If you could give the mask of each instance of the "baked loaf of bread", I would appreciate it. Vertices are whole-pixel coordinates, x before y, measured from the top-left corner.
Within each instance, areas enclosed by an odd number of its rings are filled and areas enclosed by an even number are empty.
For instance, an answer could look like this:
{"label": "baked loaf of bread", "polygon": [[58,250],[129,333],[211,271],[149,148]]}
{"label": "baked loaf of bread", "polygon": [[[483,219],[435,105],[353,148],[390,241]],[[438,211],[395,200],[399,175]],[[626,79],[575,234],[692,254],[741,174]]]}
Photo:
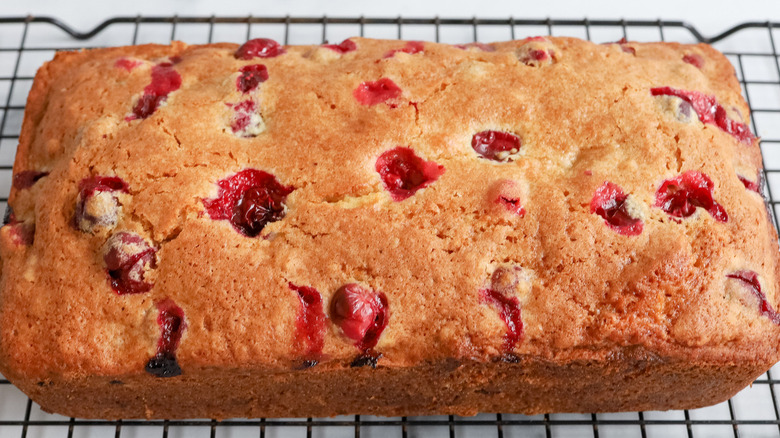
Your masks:
{"label": "baked loaf of bread", "polygon": [[761,194],[761,149],[747,126],[749,112],[729,61],[707,45],[617,43],[600,45],[569,38],[536,38],[491,44],[452,45],[353,38],[336,45],[284,46],[262,38],[242,44],[143,46],[60,53],[39,70],[30,93],[15,163],[10,215],[0,232],[2,275],[0,286],[0,371],[46,410],[82,418],[147,418],[451,414],[514,412],[654,410],[698,407],[726,400],[779,360],[778,240]]}

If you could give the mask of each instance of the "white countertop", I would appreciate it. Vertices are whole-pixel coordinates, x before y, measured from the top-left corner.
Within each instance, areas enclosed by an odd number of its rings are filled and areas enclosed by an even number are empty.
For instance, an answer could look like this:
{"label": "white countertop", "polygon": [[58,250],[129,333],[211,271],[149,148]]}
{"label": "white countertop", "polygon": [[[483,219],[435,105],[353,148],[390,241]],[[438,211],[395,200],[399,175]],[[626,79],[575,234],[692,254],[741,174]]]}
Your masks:
{"label": "white countertop", "polygon": [[381,2],[352,0],[289,0],[257,1],[235,0],[126,0],[122,1],[90,0],[36,0],[24,1],[0,0],[0,16],[45,15],[58,18],[80,30],[85,30],[110,17],[121,15],[128,16],[141,15],[220,16],[286,16],[344,16],[395,17],[401,15],[407,17],[430,17],[434,16],[459,18],[476,16],[482,18],[535,18],[646,19],[684,20],[694,24],[704,35],[712,35],[741,22],[750,21],[780,21],[780,0],[705,1],[661,0],[642,1],[628,0],[501,1],[489,0],[456,1],[434,0],[386,0]]}

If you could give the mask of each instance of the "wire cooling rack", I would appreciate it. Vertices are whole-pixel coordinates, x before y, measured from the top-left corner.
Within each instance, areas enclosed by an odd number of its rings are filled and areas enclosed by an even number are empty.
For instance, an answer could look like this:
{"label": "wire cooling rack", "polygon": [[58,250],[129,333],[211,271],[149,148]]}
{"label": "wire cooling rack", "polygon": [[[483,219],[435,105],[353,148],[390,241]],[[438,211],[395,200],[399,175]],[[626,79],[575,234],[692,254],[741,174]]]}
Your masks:
{"label": "wire cooling rack", "polygon": [[[55,19],[44,17],[0,17],[0,194],[10,192],[12,165],[22,121],[25,101],[37,68],[58,50],[181,40],[192,44],[219,41],[243,42],[258,36],[270,37],[289,44],[314,44],[359,35],[368,37],[429,40],[453,43],[515,39],[535,35],[567,35],[605,43],[615,40],[709,42],[725,53],[733,63],[752,111],[753,130],[761,137],[765,168],[765,190],[774,216],[779,202],[772,194],[780,194],[780,64],[776,43],[780,37],[780,23],[744,23],[708,39],[687,23],[678,21],[477,19],[397,18],[141,17],[113,17],[87,32],[78,32]],[[776,391],[779,364],[729,401],[711,407],[684,411],[538,415],[484,414],[473,417],[442,416],[389,418],[362,416],[296,419],[150,421],[134,420],[106,421],[82,420],[45,413],[5,379],[0,378],[0,437],[198,437],[369,437],[559,437],[582,436],[605,437],[729,437],[780,436],[780,414]],[[0,212],[6,208],[7,196],[0,199]]]}

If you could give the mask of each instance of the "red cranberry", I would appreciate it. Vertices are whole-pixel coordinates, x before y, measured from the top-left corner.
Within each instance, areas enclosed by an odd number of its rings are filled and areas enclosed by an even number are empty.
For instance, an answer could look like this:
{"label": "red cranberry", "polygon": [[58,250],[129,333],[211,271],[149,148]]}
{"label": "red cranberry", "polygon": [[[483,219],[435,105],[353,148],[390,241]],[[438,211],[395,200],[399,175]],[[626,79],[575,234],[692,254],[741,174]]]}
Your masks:
{"label": "red cranberry", "polygon": [[381,154],[377,160],[375,168],[394,201],[401,201],[410,197],[419,190],[433,183],[444,173],[444,167],[432,161],[426,161],[416,155],[413,149],[406,147],[397,147]]}
{"label": "red cranberry", "polygon": [[683,61],[696,67],[700,69],[704,67],[705,62],[704,58],[700,55],[695,53],[688,53],[683,56]]}
{"label": "red cranberry", "polygon": [[304,286],[297,286],[288,282],[289,288],[298,294],[301,305],[296,322],[296,336],[299,342],[305,346],[305,354],[309,357],[318,357],[321,355],[324,343],[325,327],[325,317],[321,295],[315,288]]}
{"label": "red cranberry", "polygon": [[744,143],[752,143],[755,138],[746,124],[729,118],[724,108],[716,101],[715,97],[694,91],[690,91],[680,90],[669,87],[658,87],[650,89],[653,96],[674,96],[679,98],[690,104],[693,108],[701,122],[707,124],[713,124],[734,137]]}
{"label": "red cranberry", "polygon": [[389,310],[387,298],[384,293],[371,290],[356,284],[347,284],[338,289],[331,299],[330,313],[332,321],[341,329],[345,336],[353,340],[358,348],[364,352],[373,348],[376,344],[389,319]]}
{"label": "red cranberry", "polygon": [[248,138],[257,136],[264,128],[262,117],[257,110],[257,105],[253,100],[249,99],[235,104],[226,104],[234,109],[234,115],[231,122],[231,128],[232,132],[241,137]]}
{"label": "red cranberry", "polygon": [[609,227],[620,234],[628,236],[633,236],[641,234],[643,227],[643,223],[640,219],[632,217],[628,211],[626,203],[627,196],[620,187],[613,183],[609,182],[604,182],[600,187],[596,189],[590,204],[590,212],[601,216]]}
{"label": "red cranberry", "polygon": [[333,44],[323,44],[323,47],[327,48],[336,52],[340,54],[345,54],[345,53],[357,50],[357,44],[353,41],[349,39],[346,39],[337,45]]}
{"label": "red cranberry", "polygon": [[471,144],[473,149],[480,155],[485,158],[495,161],[511,161],[511,156],[519,151],[521,144],[520,138],[516,135],[500,131],[487,130],[479,132],[473,136]]}
{"label": "red cranberry", "polygon": [[502,207],[507,211],[520,217],[524,217],[525,213],[525,209],[522,203],[522,199],[524,195],[520,185],[516,181],[503,179],[492,184],[488,191],[488,197],[490,201]]}
{"label": "red cranberry", "polygon": [[758,181],[753,181],[741,175],[738,175],[738,179],[742,182],[746,189],[761,194],[761,175],[759,172],[759,177]]}
{"label": "red cranberry", "polygon": [[118,201],[116,197],[117,192],[128,193],[128,186],[120,177],[94,176],[82,180],[79,184],[79,192],[73,218],[73,225],[78,229],[84,232],[93,232],[99,227],[114,227],[118,220]]}
{"label": "red cranberry", "polygon": [[147,372],[157,377],[174,377],[181,374],[181,369],[176,359],[175,354],[181,340],[183,332],[187,327],[184,318],[184,313],[182,309],[174,303],[174,301],[168,298],[157,304],[158,312],[157,322],[160,327],[161,335],[158,342],[156,355],[149,360],[145,368]]}
{"label": "red cranberry", "polygon": [[455,47],[464,50],[477,49],[486,52],[493,52],[496,50],[493,46],[479,42],[471,42],[473,43],[461,44],[457,44],[453,46]]}
{"label": "red cranberry", "polygon": [[4,225],[8,227],[10,236],[14,244],[18,246],[31,246],[34,242],[35,224],[31,222],[20,222],[15,216],[10,206],[8,206],[6,212],[6,216],[3,221]]}
{"label": "red cranberry", "polygon": [[144,93],[134,107],[132,115],[126,117],[127,122],[138,119],[145,119],[155,112],[158,107],[165,101],[170,93],[179,89],[182,82],[181,77],[177,71],[173,69],[173,64],[165,62],[157,65],[152,68],[151,76],[152,78],[151,83],[144,88]]}
{"label": "red cranberry", "polygon": [[706,174],[695,171],[687,171],[681,175],[664,181],[656,193],[655,207],[659,207],[672,217],[679,218],[686,218],[694,214],[697,207],[705,209],[717,220],[721,222],[728,222],[728,216],[724,208],[713,199],[713,182]]}
{"label": "red cranberry", "polygon": [[16,173],[13,177],[13,181],[12,185],[14,189],[21,190],[28,189],[34,185],[40,179],[49,175],[49,172],[36,171],[32,170],[24,170]]}
{"label": "red cranberry", "polygon": [[135,59],[125,58],[124,57],[119,59],[115,63],[115,67],[124,69],[129,72],[135,68],[143,64],[143,62],[139,60]]}
{"label": "red cranberry", "polygon": [[519,299],[515,296],[505,294],[504,291],[493,289],[492,286],[488,289],[482,289],[480,292],[484,302],[496,308],[507,329],[504,339],[504,350],[511,351],[523,337],[523,325],[521,317],[521,311]]}
{"label": "red cranberry", "polygon": [[104,259],[108,280],[113,290],[120,295],[142,293],[149,291],[154,285],[145,279],[147,271],[155,267],[156,263],[156,250],[139,235],[131,232],[119,232],[109,238],[104,248]]}
{"label": "red cranberry", "polygon": [[388,58],[393,57],[396,53],[400,52],[410,54],[416,54],[424,51],[424,43],[421,41],[407,41],[404,47],[398,49],[394,49],[387,52],[382,58]]}
{"label": "red cranberry", "polygon": [[384,103],[390,100],[398,98],[401,94],[402,90],[391,80],[387,78],[382,78],[376,81],[367,81],[362,83],[354,90],[353,95],[358,102],[363,105],[372,106],[380,103]]}
{"label": "red cranberry", "polygon": [[287,53],[283,46],[271,39],[263,38],[257,38],[248,41],[238,48],[234,55],[236,59],[246,60],[250,60],[254,58],[271,58]]}
{"label": "red cranberry", "polygon": [[535,37],[526,39],[526,43],[517,50],[517,56],[519,61],[529,66],[539,67],[545,64],[549,64],[554,62],[552,47],[552,45],[546,38],[540,37]]}
{"label": "red cranberry", "polygon": [[633,55],[637,54],[635,48],[628,45],[628,40],[624,37],[619,40],[614,43],[614,44],[618,44],[621,49],[624,53],[628,53]]}
{"label": "red cranberry", "polygon": [[267,69],[264,65],[258,64],[254,65],[249,65],[245,66],[240,69],[241,73],[237,79],[236,84],[238,91],[244,93],[248,93],[255,90],[259,84],[267,80],[269,76]]}
{"label": "red cranberry", "polygon": [[497,202],[503,206],[509,211],[521,217],[524,217],[525,211],[520,199],[518,197],[498,196]]}
{"label": "red cranberry", "polygon": [[767,317],[775,324],[780,325],[780,316],[768,301],[766,296],[762,291],[757,272],[746,270],[742,270],[727,275],[727,277],[741,281],[745,286],[749,288],[752,293],[759,301],[759,310],[762,315]]}
{"label": "red cranberry", "polygon": [[217,198],[203,200],[204,206],[211,219],[218,220],[228,220],[238,232],[248,237],[254,237],[260,234],[265,225],[282,219],[285,214],[285,199],[295,188],[280,184],[274,176],[266,172],[255,169],[245,169],[217,182],[219,189]]}

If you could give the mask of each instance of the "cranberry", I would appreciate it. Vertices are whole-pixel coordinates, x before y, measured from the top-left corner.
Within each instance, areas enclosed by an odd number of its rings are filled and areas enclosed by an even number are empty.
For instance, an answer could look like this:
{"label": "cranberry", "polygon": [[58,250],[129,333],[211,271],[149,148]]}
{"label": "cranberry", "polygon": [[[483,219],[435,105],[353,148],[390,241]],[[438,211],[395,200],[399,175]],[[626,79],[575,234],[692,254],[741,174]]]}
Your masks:
{"label": "cranberry", "polygon": [[132,115],[127,116],[125,120],[130,121],[138,119],[145,119],[155,112],[158,107],[165,101],[170,93],[179,89],[182,82],[181,77],[177,71],[173,69],[173,63],[166,62],[153,66],[151,74],[151,83],[144,88],[144,93],[133,108]]}
{"label": "cranberry", "polygon": [[124,69],[129,72],[135,68],[143,64],[143,62],[139,60],[135,59],[125,58],[124,57],[119,59],[115,63],[115,67]]}
{"label": "cranberry", "polygon": [[176,359],[175,354],[181,340],[183,332],[187,326],[184,320],[184,313],[182,309],[174,303],[174,301],[168,298],[162,301],[157,304],[158,310],[157,322],[160,327],[161,335],[158,341],[156,355],[149,360],[145,368],[147,372],[157,377],[174,377],[181,374],[181,369]]}
{"label": "cranberry", "polygon": [[263,38],[257,38],[248,41],[238,48],[234,55],[236,59],[246,60],[250,60],[254,58],[271,58],[287,53],[283,46],[271,39]]}
{"label": "cranberry", "polygon": [[374,291],[353,283],[342,286],[337,290],[331,299],[330,313],[332,321],[341,329],[345,336],[355,341],[355,345],[362,351],[367,352],[375,346],[382,332],[388,323],[389,315],[388,301],[384,293]]}
{"label": "cranberry", "polygon": [[596,189],[590,204],[590,212],[601,216],[609,227],[620,234],[628,236],[633,236],[641,234],[643,227],[643,223],[640,219],[632,217],[628,211],[626,201],[628,197],[618,185],[610,182],[604,182],[600,187]]}
{"label": "cranberry", "polygon": [[325,325],[325,317],[321,295],[315,288],[304,286],[297,286],[288,282],[289,288],[298,294],[301,305],[296,322],[297,341],[306,346],[306,356],[311,357],[318,357],[321,355],[324,343]]}
{"label": "cranberry", "polygon": [[396,53],[400,52],[410,54],[416,54],[424,51],[424,43],[421,41],[407,41],[403,48],[398,49],[394,49],[387,52],[382,58],[388,58],[393,57]]}
{"label": "cranberry", "polygon": [[614,44],[618,44],[621,49],[624,53],[628,53],[633,55],[637,54],[635,48],[628,45],[628,40],[624,37],[622,37],[622,38],[614,43]]}
{"label": "cranberry", "polygon": [[16,173],[13,177],[13,181],[12,185],[14,189],[21,190],[28,189],[34,185],[40,179],[49,175],[49,172],[36,171],[32,170],[24,170]]}
{"label": "cranberry", "polygon": [[741,175],[738,175],[738,179],[742,182],[746,189],[761,194],[761,174],[759,173],[758,181],[753,181]]}
{"label": "cranberry", "polygon": [[669,87],[658,87],[650,89],[653,96],[674,96],[679,98],[690,104],[702,123],[709,124],[713,124],[722,130],[744,143],[752,143],[755,138],[746,124],[729,118],[725,110],[716,100],[714,96],[704,94],[699,92],[680,90]]}
{"label": "cranberry", "polygon": [[695,53],[688,53],[683,56],[683,61],[696,67],[700,69],[704,67],[705,62],[704,58],[700,55]]}
{"label": "cranberry", "polygon": [[219,192],[216,198],[203,200],[204,206],[211,219],[218,220],[228,220],[238,232],[248,237],[254,237],[260,234],[265,225],[282,219],[285,214],[285,199],[295,188],[280,184],[274,176],[266,172],[255,169],[245,169],[233,175],[217,182]]}
{"label": "cranberry", "polygon": [[473,149],[480,155],[485,158],[495,161],[511,161],[511,156],[519,151],[521,144],[520,138],[516,135],[500,131],[487,130],[479,132],[473,136],[471,144]]}
{"label": "cranberry", "polygon": [[517,50],[517,56],[519,61],[530,66],[539,67],[545,64],[550,64],[554,62],[553,53],[553,46],[546,38],[540,37],[534,37],[532,38],[526,39],[526,43]]}
{"label": "cranberry", "polygon": [[269,76],[267,69],[264,65],[258,64],[254,65],[249,65],[245,66],[240,69],[241,73],[237,79],[236,84],[238,91],[244,93],[248,93],[255,90],[259,84],[267,80]]}
{"label": "cranberry", "polygon": [[413,149],[406,147],[397,147],[383,153],[378,157],[375,168],[394,201],[401,201],[410,197],[419,190],[433,183],[444,173],[444,167],[432,161],[426,161],[416,155]]}
{"label": "cranberry", "polygon": [[99,227],[114,227],[118,220],[118,201],[116,197],[117,192],[128,193],[128,186],[120,177],[94,176],[82,180],[79,184],[79,192],[73,218],[73,225],[78,229],[84,232],[93,232]]}
{"label": "cranberry", "polygon": [[453,46],[455,47],[464,50],[476,49],[481,51],[488,52],[493,52],[496,50],[493,46],[479,42],[471,42],[473,43],[461,44],[457,44]]}
{"label": "cranberry", "polygon": [[261,115],[257,109],[257,104],[251,99],[235,104],[226,104],[233,107],[234,113],[231,123],[231,130],[238,136],[246,138],[255,137],[264,130],[264,123]]}
{"label": "cranberry", "polygon": [[345,54],[345,53],[357,50],[357,44],[353,41],[349,39],[346,39],[337,45],[333,44],[323,44],[322,48],[323,47],[327,48],[336,52],[340,54]]}
{"label": "cranberry", "polygon": [[513,197],[500,195],[497,200],[497,202],[505,207],[509,211],[521,217],[524,217],[525,211],[520,199],[517,197]]}
{"label": "cranberry", "polygon": [[103,256],[106,267],[107,277],[112,288],[118,295],[142,293],[149,291],[154,285],[145,279],[146,272],[156,266],[156,250],[139,235],[131,232],[120,232],[111,236],[106,243]]}
{"label": "cranberry", "polygon": [[520,186],[516,181],[512,180],[502,179],[491,185],[488,192],[488,196],[491,202],[497,204],[507,211],[524,218],[525,213],[525,209],[522,203],[523,191]]}
{"label": "cranberry", "polygon": [[17,219],[9,205],[6,211],[6,216],[4,219],[3,224],[8,227],[13,243],[18,246],[31,246],[34,242],[35,224],[31,222],[22,222]]}
{"label": "cranberry", "polygon": [[741,281],[745,286],[749,288],[752,293],[759,301],[759,310],[762,315],[767,317],[775,324],[780,325],[780,316],[768,301],[766,296],[762,291],[758,276],[756,272],[747,270],[743,270],[725,275],[729,278]]}
{"label": "cranberry", "polygon": [[358,102],[363,105],[372,106],[380,103],[384,103],[389,100],[398,98],[401,94],[402,90],[391,80],[387,78],[382,78],[376,81],[369,81],[363,82],[354,90],[353,95]]}
{"label": "cranberry", "polygon": [[507,288],[494,289],[492,284],[490,289],[483,289],[480,291],[483,302],[489,304],[497,309],[500,317],[506,325],[507,331],[504,337],[504,350],[511,351],[523,337],[523,325],[521,317],[521,311],[519,299],[513,295],[506,294]]}
{"label": "cranberry", "polygon": [[724,208],[713,199],[713,182],[706,174],[696,171],[686,171],[680,176],[663,181],[656,194],[655,206],[659,207],[672,217],[681,218],[686,218],[694,214],[697,207],[705,209],[717,220],[721,222],[728,222],[728,216]]}

